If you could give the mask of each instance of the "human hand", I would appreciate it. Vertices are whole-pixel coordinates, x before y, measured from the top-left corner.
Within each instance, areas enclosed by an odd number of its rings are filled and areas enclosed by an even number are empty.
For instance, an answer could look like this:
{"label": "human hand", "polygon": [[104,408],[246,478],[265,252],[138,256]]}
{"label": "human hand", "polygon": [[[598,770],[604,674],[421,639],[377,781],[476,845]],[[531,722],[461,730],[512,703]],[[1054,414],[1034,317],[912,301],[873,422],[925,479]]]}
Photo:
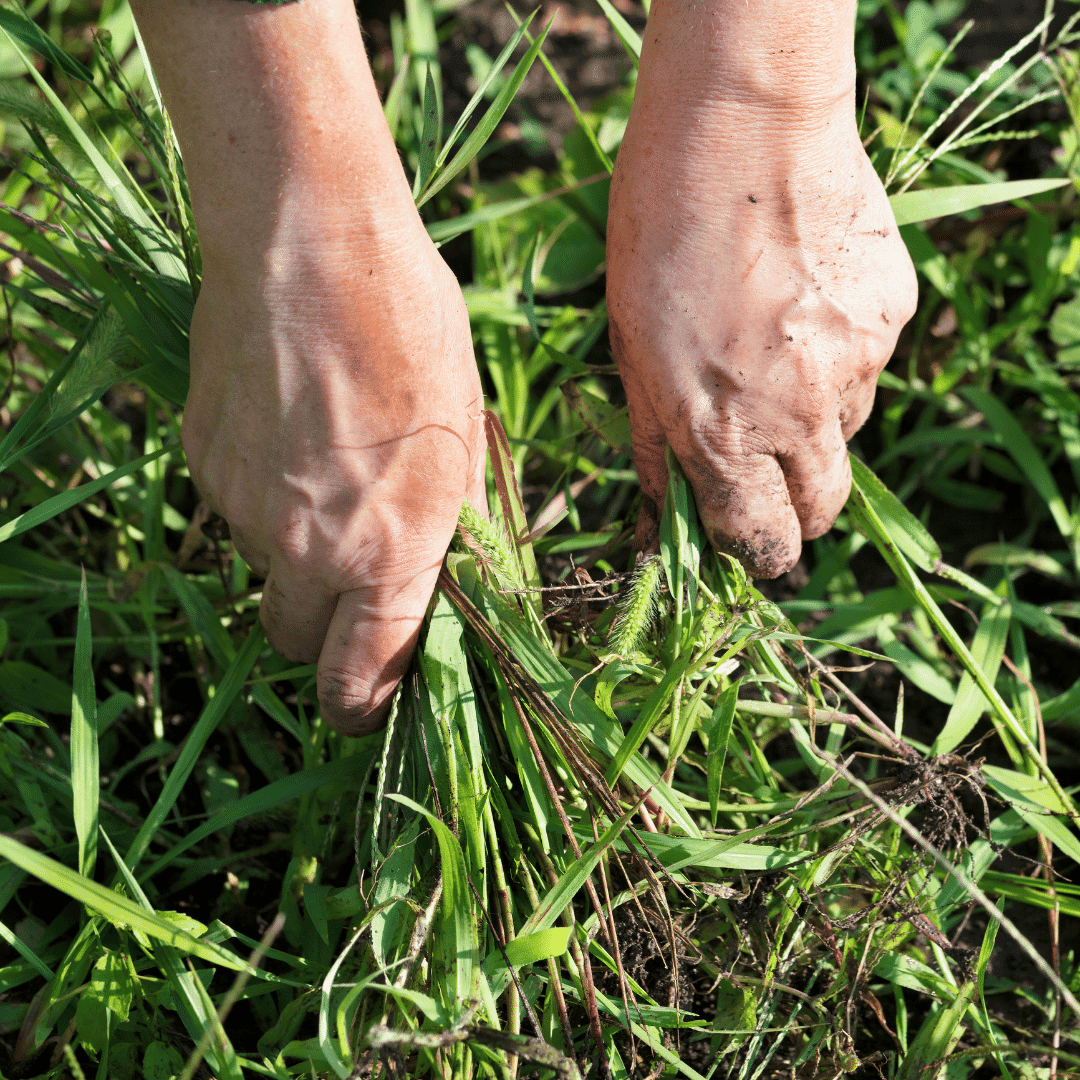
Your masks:
{"label": "human hand", "polygon": [[665,22],[676,5],[669,0],[652,12],[633,112],[615,167],[608,225],[608,299],[612,344],[628,398],[635,460],[644,496],[637,542],[645,547],[654,539],[667,482],[664,448],[670,444],[691,483],[706,532],[716,548],[739,558],[754,577],[775,578],[798,562],[802,541],[830,529],[848,494],[851,479],[845,444],[872,411],[877,376],[889,359],[899,331],[914,312],[917,294],[914,272],[885,195],[858,138],[851,93],[845,90],[802,109],[776,99],[757,100],[746,79],[736,92],[711,95],[687,78],[694,42],[679,39],[694,28]]}
{"label": "human hand", "polygon": [[227,520],[238,551],[257,573],[266,575],[259,616],[276,651],[296,662],[318,662],[318,694],[323,718],[337,730],[357,736],[377,727],[409,658],[463,500],[484,507],[482,394],[461,290],[415,217],[390,241],[368,248],[296,245],[266,251],[266,275],[211,264],[206,269],[191,331],[191,390],[184,415],[183,440],[194,482],[212,508]]}
{"label": "human hand", "polygon": [[484,509],[481,390],[464,302],[457,283],[423,229],[370,72],[352,0],[313,0],[287,5],[131,0],[183,152],[202,258],[202,281],[191,329],[191,381],[182,432],[192,478],[210,506],[228,521],[238,551],[265,580],[259,613],[272,646],[294,662],[318,662],[318,695],[324,719],[339,731],[360,735],[377,727],[406,665],[464,498]]}

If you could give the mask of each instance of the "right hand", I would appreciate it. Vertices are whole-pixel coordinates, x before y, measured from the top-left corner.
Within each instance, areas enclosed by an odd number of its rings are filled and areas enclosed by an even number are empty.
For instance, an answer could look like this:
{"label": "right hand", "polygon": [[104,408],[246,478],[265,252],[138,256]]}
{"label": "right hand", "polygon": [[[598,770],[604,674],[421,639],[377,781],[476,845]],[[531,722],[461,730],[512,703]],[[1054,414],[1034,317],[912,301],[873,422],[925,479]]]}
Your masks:
{"label": "right hand", "polygon": [[[483,398],[461,289],[414,215],[375,245],[328,242],[326,229],[314,240],[280,226],[259,265],[238,267],[223,260],[207,262],[191,329],[191,389],[183,419],[183,440],[193,480],[211,508],[227,520],[238,552],[265,579],[260,617],[273,648],[292,661],[318,663],[318,696],[323,718],[338,731],[358,736],[376,728],[407,665],[463,500],[484,509]],[[297,214],[300,221],[320,204],[312,198]]]}

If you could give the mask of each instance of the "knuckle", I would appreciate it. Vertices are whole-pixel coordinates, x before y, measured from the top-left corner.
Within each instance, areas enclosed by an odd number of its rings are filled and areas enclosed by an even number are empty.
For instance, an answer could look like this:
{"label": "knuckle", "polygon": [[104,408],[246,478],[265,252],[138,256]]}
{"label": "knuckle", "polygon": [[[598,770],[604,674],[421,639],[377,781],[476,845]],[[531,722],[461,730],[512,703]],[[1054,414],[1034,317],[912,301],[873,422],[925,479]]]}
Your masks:
{"label": "knuckle", "polygon": [[731,408],[704,410],[692,416],[687,426],[687,434],[699,452],[696,456],[723,464],[722,472],[736,474],[756,468],[761,456],[771,456],[774,450],[776,419],[783,423],[795,422],[792,414],[770,417],[765,409],[754,409],[752,401]]}

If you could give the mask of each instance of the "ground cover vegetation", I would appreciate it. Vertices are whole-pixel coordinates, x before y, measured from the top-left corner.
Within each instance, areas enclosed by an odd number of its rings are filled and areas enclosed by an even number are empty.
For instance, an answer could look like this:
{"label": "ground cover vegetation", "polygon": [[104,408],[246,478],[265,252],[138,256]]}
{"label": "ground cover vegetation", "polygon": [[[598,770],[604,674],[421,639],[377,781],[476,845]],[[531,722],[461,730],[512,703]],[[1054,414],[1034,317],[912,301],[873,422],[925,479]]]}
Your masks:
{"label": "ground cover vegetation", "polygon": [[[882,379],[878,411],[853,447],[854,488],[843,516],[790,576],[762,591],[702,543],[689,490],[674,460],[658,555],[636,562],[630,544],[638,492],[601,301],[607,180],[632,100],[632,80],[582,113],[550,169],[491,179],[484,167],[526,73],[547,64],[541,20],[527,13],[501,56],[468,50],[476,92],[461,117],[443,115],[439,44],[454,28],[452,4],[413,0],[392,21],[385,107],[432,236],[472,259],[465,290],[490,406],[490,520],[465,510],[416,657],[384,733],[353,741],[331,733],[316,714],[313,667],[291,665],[268,650],[257,621],[259,585],[198,501],[178,447],[190,316],[200,270],[181,163],[123,6],[41,1],[0,7],[0,104],[6,152],[1,213],[7,368],[0,412],[0,648],[0,1071],[4,1076],[633,1077],[1042,1077],[1080,1074],[1080,841],[1072,792],[1080,780],[1080,229],[1076,191],[1080,73],[1070,9],[1047,17],[996,65],[968,71],[951,49],[962,0],[860,3],[861,127],[920,273],[921,306]],[[634,62],[640,45],[631,10],[597,0]]]}

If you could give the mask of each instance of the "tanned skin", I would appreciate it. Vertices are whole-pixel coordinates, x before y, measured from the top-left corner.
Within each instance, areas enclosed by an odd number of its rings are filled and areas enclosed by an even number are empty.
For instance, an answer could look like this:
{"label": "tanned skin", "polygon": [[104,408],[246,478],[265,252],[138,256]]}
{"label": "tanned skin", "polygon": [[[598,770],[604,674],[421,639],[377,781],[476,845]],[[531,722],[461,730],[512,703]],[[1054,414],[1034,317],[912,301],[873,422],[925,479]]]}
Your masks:
{"label": "tanned skin", "polygon": [[[406,665],[463,501],[484,507],[482,397],[461,290],[422,228],[370,74],[352,0],[306,0],[278,7],[222,0],[131,0],[184,155],[205,270],[191,330],[191,385],[182,434],[193,479],[205,500],[228,521],[240,554],[266,579],[260,613],[271,644],[290,660],[317,663],[321,714],[335,729],[355,735],[377,728]],[[870,413],[876,380],[916,302],[915,278],[883,191],[860,145],[855,126],[852,0],[654,0],[643,48],[636,99],[616,166],[608,229],[608,291],[613,347],[628,394],[636,460],[645,498],[638,542],[650,543],[666,487],[665,446],[670,445],[686,469],[712,543],[738,556],[755,576],[775,577],[796,563],[801,542],[830,528],[851,484],[844,443]]]}

